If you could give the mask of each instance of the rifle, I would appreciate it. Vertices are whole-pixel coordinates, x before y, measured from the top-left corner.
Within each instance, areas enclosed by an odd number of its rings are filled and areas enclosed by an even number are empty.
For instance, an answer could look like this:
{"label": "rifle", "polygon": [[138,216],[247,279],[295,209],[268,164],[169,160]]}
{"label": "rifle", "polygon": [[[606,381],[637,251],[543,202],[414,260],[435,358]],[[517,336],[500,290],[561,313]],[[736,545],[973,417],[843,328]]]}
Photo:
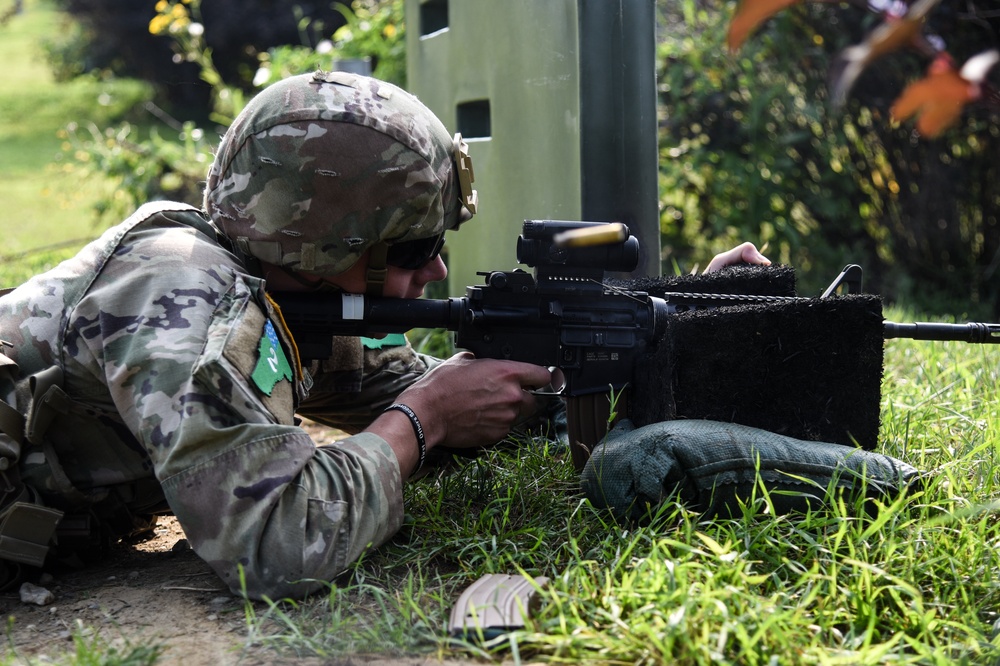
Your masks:
{"label": "rifle", "polygon": [[[741,304],[810,301],[808,297],[670,292],[654,297],[646,292],[615,288],[605,280],[608,272],[630,272],[638,265],[639,243],[624,224],[549,220],[525,220],[516,246],[518,262],[534,269],[531,274],[522,269],[484,272],[485,284],[467,287],[466,296],[443,299],[376,299],[354,294],[326,295],[291,292],[273,294],[294,337],[303,360],[325,359],[331,354],[330,336],[363,336],[378,333],[402,333],[415,328],[440,328],[455,332],[455,345],[481,358],[508,359],[561,369],[565,382],[559,393],[569,398],[621,390],[632,381],[636,360],[664,334],[669,318],[676,313]],[[884,337],[1000,344],[1000,324],[897,323],[885,321]],[[819,298],[860,291],[862,275],[860,266],[848,265]]]}

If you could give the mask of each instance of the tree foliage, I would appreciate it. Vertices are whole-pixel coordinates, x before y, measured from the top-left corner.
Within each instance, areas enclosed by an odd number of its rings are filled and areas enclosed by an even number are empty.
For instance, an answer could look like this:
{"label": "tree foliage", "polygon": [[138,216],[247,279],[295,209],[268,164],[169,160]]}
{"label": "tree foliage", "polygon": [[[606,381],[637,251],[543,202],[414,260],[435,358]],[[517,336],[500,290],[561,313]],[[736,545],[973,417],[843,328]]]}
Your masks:
{"label": "tree foliage", "polygon": [[[57,0],[61,7],[74,18],[73,26],[51,44],[50,49],[62,75],[68,77],[96,70],[149,81],[158,86],[166,102],[189,107],[207,106],[213,88],[201,79],[201,66],[177,54],[172,41],[150,31],[149,24],[158,12],[156,0]],[[206,45],[213,55],[218,70],[226,82],[248,90],[257,67],[259,54],[272,47],[289,44],[313,47],[345,23],[344,14],[329,0],[212,0],[201,7]]]}
{"label": "tree foliage", "polygon": [[[986,106],[969,109],[960,124],[933,141],[920,138],[909,125],[893,126],[887,110],[908,81],[919,75],[926,63],[906,52],[878,61],[859,79],[845,110],[832,110],[826,86],[835,54],[870,30],[874,19],[853,7],[814,3],[791,8],[764,25],[736,55],[725,50],[725,32],[736,3],[719,0],[660,1],[661,190],[663,247],[685,263],[741,238],[766,242],[774,258],[798,267],[804,293],[813,293],[850,261],[865,266],[869,290],[931,310],[994,315],[1000,308],[996,272],[1000,265],[1000,166],[1000,117]],[[999,12],[960,12],[950,4],[934,15],[933,27],[962,58],[997,44]]]}
{"label": "tree foliage", "polygon": [[[908,82],[921,75],[927,63],[912,53],[898,53],[872,64],[856,83],[845,108],[832,108],[827,85],[834,56],[869,32],[878,19],[848,4],[804,2],[778,14],[754,31],[737,54],[726,50],[726,31],[736,5],[735,0],[658,0],[661,216],[665,271],[675,262],[689,266],[740,240],[751,239],[766,245],[771,258],[798,268],[801,294],[815,294],[849,262],[863,265],[868,289],[927,311],[995,318],[1000,301],[1000,118],[995,107],[969,107],[959,124],[934,141],[918,136],[911,125],[890,122],[889,107]],[[287,30],[254,28],[259,21],[270,23],[284,3],[269,3],[261,13],[241,3],[241,22],[217,22],[228,3],[215,0],[202,9],[199,0],[159,0],[155,8],[143,6],[143,33],[156,15],[204,11],[202,33],[194,34],[164,17],[160,42],[172,52],[174,73],[164,79],[177,80],[176,68],[194,67],[197,79],[211,91],[212,118],[223,126],[241,109],[246,94],[279,78],[348,58],[371,58],[375,75],[405,85],[403,0],[357,0],[334,7],[339,18],[315,20],[303,10],[291,10]],[[108,129],[101,141],[82,141],[95,166],[123,176],[115,211],[157,196],[196,191],[187,181],[201,177],[177,162],[208,153],[206,138],[218,133],[188,124],[179,133],[186,148],[168,151],[161,139],[134,142],[130,151],[148,167],[135,177],[135,160],[109,137],[128,135]],[[1000,11],[979,9],[975,0],[942,0],[929,23],[959,60],[1000,42]],[[117,0],[61,0],[83,17],[82,25],[114,32],[134,9],[104,23]],[[220,44],[240,44],[241,57],[231,60]],[[82,60],[101,62],[100,48]]]}
{"label": "tree foliage", "polygon": [[[664,12],[659,55],[661,104],[660,156],[663,246],[677,258],[711,257],[711,250],[750,238],[766,245],[774,260],[794,264],[804,275],[822,269],[872,236],[859,222],[837,227],[827,220],[857,220],[858,184],[850,174],[849,127],[830,115],[822,99],[823,78],[817,74],[825,56],[820,44],[797,56],[798,66],[786,70],[771,63],[782,48],[779,40],[765,39],[736,59],[724,50],[727,17],[724,3],[678,3]],[[832,238],[820,245],[816,238],[826,230]]]}
{"label": "tree foliage", "polygon": [[338,4],[346,22],[333,33],[331,39],[321,41],[316,48],[293,45],[276,46],[261,56],[261,67],[254,81],[259,86],[266,85],[293,74],[317,68],[329,68],[334,58],[342,63],[349,61],[364,61],[372,76],[406,87],[405,33],[403,21],[403,0],[353,0],[350,5]]}
{"label": "tree foliage", "polygon": [[[169,43],[179,62],[196,67],[200,81],[210,90],[208,119],[214,124],[206,129],[193,120],[177,121],[152,104],[146,105],[168,125],[162,133],[154,127],[145,136],[129,123],[103,129],[71,123],[64,132],[68,157],[61,169],[84,176],[96,172],[108,177],[108,194],[94,206],[98,219],[113,225],[146,201],[167,199],[201,206],[201,192],[215,139],[238,114],[249,96],[244,89],[249,84],[251,93],[284,76],[311,71],[319,67],[328,69],[337,61],[365,57],[373,60],[375,75],[402,84],[405,71],[401,0],[354,0],[351,7],[339,6],[345,22],[328,38],[320,39],[315,47],[281,45],[257,54],[257,65],[247,85],[242,76],[232,82],[221,69],[203,18],[201,0],[158,0],[145,29]],[[320,29],[310,18],[299,16],[299,28],[302,33]]]}

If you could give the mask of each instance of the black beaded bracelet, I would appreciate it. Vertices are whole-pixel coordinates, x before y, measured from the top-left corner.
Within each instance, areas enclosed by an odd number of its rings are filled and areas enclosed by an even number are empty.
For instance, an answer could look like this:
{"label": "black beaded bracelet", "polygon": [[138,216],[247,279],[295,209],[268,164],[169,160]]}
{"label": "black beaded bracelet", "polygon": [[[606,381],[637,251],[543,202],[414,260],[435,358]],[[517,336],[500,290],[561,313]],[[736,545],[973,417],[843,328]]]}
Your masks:
{"label": "black beaded bracelet", "polygon": [[407,405],[400,403],[393,403],[383,411],[386,412],[394,410],[402,412],[409,418],[417,440],[419,456],[417,465],[411,473],[411,477],[421,470],[425,462],[426,456],[426,442],[424,432],[421,424],[415,412]]}

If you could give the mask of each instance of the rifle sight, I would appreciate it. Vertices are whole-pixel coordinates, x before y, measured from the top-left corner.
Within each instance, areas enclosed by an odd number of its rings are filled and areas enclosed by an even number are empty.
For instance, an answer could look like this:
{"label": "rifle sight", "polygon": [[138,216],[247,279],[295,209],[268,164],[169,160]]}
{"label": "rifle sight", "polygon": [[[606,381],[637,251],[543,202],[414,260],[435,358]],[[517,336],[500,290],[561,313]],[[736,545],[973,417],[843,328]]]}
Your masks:
{"label": "rifle sight", "polygon": [[596,222],[541,220],[524,220],[522,233],[517,240],[517,258],[519,263],[535,268],[539,276],[588,277],[600,280],[605,271],[618,272],[632,272],[639,264],[639,242],[630,232],[626,225],[619,223],[608,224]]}

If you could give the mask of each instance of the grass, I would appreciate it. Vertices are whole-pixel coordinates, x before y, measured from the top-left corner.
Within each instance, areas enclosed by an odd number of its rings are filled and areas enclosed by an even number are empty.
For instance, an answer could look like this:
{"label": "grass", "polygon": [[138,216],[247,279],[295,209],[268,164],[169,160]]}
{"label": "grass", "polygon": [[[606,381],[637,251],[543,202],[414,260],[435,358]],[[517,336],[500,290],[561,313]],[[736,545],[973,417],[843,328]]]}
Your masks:
{"label": "grass", "polygon": [[[246,605],[249,655],[272,649],[285,653],[333,658],[356,653],[411,654],[568,663],[639,664],[1000,664],[1000,385],[996,348],[902,340],[887,343],[880,449],[927,472],[925,487],[883,504],[875,518],[841,501],[826,511],[795,517],[770,515],[766,495],[747,505],[737,519],[705,521],[682,506],[667,502],[648,525],[623,524],[592,508],[579,491],[568,455],[552,442],[539,439],[488,453],[453,470],[406,486],[407,524],[389,544],[367,555],[323,594],[304,601]],[[57,23],[49,3],[27,0],[26,12],[0,28],[0,55],[9,66],[0,83],[0,196],[4,203],[5,256],[52,242],[93,236],[88,187],[46,166],[63,147],[56,132],[70,120],[113,118],[142,96],[127,84],[92,81],[55,85],[38,55],[38,43]],[[455,641],[444,631],[452,605],[466,586],[485,573],[520,573],[551,578],[527,627],[496,641]],[[122,655],[99,643],[79,638],[63,663],[156,663],[159,652],[132,651]],[[12,284],[64,257],[72,248],[31,254],[25,260],[0,262],[0,285]],[[902,322],[916,317],[896,310],[889,317]],[[0,664],[25,663],[13,655],[0,657]]]}
{"label": "grass", "polygon": [[[925,486],[882,503],[874,516],[840,500],[822,512],[796,516],[770,515],[766,494],[745,505],[736,519],[707,520],[675,503],[667,502],[647,525],[620,523],[593,508],[579,492],[569,456],[557,443],[539,438],[489,452],[454,469],[406,486],[406,525],[390,543],[368,554],[324,593],[299,602],[247,603],[246,657],[258,658],[267,652],[334,659],[351,654],[499,659],[515,662],[618,664],[1000,664],[1000,380],[995,347],[900,340],[887,342],[880,451],[905,460],[926,473]],[[446,633],[447,618],[462,589],[487,572],[550,577],[527,627],[494,641],[454,640]],[[890,318],[905,322],[905,313],[889,311]]]}
{"label": "grass", "polygon": [[[80,182],[77,173],[55,162],[68,147],[59,132],[72,122],[82,125],[91,122],[103,127],[131,114],[149,97],[147,86],[138,82],[92,78],[57,83],[44,57],[43,44],[66,28],[50,0],[25,0],[23,12],[0,24],[0,62],[4,62],[4,74],[0,79],[0,198],[3,204],[0,226],[4,233],[3,263],[39,246],[94,237],[97,233],[92,205],[102,191],[102,184],[95,181]],[[9,3],[4,2],[0,9],[6,10]]]}
{"label": "grass", "polygon": [[[12,644],[10,655],[0,652],[0,664],[16,664],[20,665],[37,663],[50,664],[64,664],[68,666],[152,666],[157,663],[165,648],[161,643],[135,644],[126,637],[119,641],[120,645],[115,645],[96,631],[86,626],[77,618],[70,627],[68,633],[72,643],[72,649],[57,653],[53,650],[53,656],[44,655],[36,659],[18,657],[16,649]],[[8,625],[13,625],[15,617],[7,617]]]}
{"label": "grass", "polygon": [[[249,607],[250,643],[296,654],[331,657],[358,651],[398,654],[425,653],[567,663],[662,664],[996,664],[1000,662],[1000,421],[997,403],[1000,387],[995,347],[897,340],[887,344],[881,451],[912,463],[928,475],[924,487],[882,503],[875,518],[841,500],[826,511],[797,516],[771,516],[765,496],[746,506],[738,519],[705,521],[679,504],[667,503],[647,525],[622,524],[593,509],[578,491],[568,456],[551,443],[532,441],[512,450],[491,452],[449,473],[407,487],[408,522],[398,537],[358,564],[322,598]],[[464,587],[488,572],[550,577],[530,626],[491,643],[457,642],[444,631],[451,607]]]}

